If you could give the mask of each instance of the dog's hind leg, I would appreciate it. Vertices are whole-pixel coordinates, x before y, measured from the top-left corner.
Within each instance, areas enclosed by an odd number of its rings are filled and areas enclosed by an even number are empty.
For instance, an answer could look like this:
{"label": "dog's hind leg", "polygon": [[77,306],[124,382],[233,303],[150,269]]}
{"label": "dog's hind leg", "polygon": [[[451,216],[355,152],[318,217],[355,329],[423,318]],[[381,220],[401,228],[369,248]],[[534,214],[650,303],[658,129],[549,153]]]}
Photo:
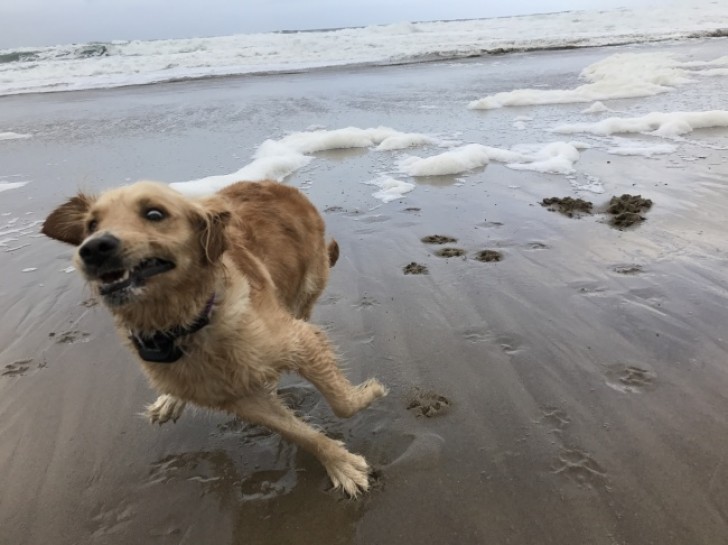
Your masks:
{"label": "dog's hind leg", "polygon": [[317,457],[324,466],[332,482],[335,489],[342,489],[349,497],[356,497],[359,493],[367,490],[369,486],[368,474],[369,468],[365,458],[347,451],[342,442],[331,439],[296,417],[281,401],[277,396],[261,392],[257,395],[247,396],[229,404],[225,408],[247,422],[265,426],[278,433],[284,438],[294,443]]}
{"label": "dog's hind leg", "polygon": [[298,297],[297,308],[292,312],[295,317],[305,321],[309,321],[315,304],[325,287],[328,277],[328,270],[324,269],[309,271],[306,275]]}
{"label": "dog's hind leg", "polygon": [[294,316],[305,321],[309,321],[314,305],[325,288],[329,275],[329,269],[334,266],[339,257],[339,245],[333,238],[327,246],[327,254],[314,264],[306,274],[300,292],[298,296],[298,300],[292,312]]}
{"label": "dog's hind leg", "polygon": [[387,388],[375,379],[370,379],[354,387],[340,369],[334,352],[324,333],[313,326],[310,326],[301,342],[302,348],[296,370],[303,377],[313,384],[325,398],[337,416],[347,418],[355,414],[366,407],[377,398],[385,396],[388,392]]}

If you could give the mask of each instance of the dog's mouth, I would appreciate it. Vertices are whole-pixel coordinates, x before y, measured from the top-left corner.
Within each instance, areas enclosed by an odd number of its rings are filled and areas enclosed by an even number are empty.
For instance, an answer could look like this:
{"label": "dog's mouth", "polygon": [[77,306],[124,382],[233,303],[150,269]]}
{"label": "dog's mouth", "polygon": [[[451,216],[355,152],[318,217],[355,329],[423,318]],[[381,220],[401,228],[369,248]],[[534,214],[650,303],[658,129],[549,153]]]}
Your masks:
{"label": "dog's mouth", "polygon": [[99,291],[102,296],[108,296],[128,288],[143,286],[147,279],[163,273],[175,268],[175,263],[159,258],[152,258],[143,260],[131,269],[117,269],[105,272],[98,275],[100,283]]}

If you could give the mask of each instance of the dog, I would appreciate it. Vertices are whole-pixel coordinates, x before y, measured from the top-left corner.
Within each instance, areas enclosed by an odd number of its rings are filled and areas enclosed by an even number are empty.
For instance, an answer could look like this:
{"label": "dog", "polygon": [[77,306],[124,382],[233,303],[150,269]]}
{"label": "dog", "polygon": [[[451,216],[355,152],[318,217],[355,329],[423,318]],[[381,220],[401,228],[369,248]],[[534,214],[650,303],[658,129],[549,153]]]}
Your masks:
{"label": "dog", "polygon": [[319,458],[334,486],[352,498],[369,488],[369,467],[364,457],[349,452],[340,441],[333,440],[295,416],[275,392],[281,373],[294,371],[316,386],[338,417],[350,417],[387,393],[387,389],[374,378],[353,387],[338,366],[336,356],[324,331],[308,322],[315,302],[323,290],[340,251],[335,239],[326,244],[324,221],[311,202],[297,189],[273,181],[235,183],[207,198],[191,199],[162,183],[142,182],[107,191],[96,197],[81,192],[57,208],[44,220],[42,234],[77,247],[73,262],[113,316],[119,337],[137,357],[152,386],[161,394],[145,413],[152,422],[177,421],[187,403],[203,408],[230,413],[249,423],[265,426]]}

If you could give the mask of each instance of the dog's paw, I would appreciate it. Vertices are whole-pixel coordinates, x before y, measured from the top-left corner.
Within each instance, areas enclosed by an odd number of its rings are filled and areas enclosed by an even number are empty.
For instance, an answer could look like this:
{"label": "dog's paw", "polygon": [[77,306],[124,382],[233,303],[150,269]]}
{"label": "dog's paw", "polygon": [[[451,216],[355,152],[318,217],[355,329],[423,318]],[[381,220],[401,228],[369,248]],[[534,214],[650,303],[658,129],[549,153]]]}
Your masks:
{"label": "dog's paw", "polygon": [[370,379],[356,386],[351,390],[348,398],[343,400],[332,400],[332,409],[337,416],[343,418],[348,418],[360,411],[366,408],[375,400],[388,394],[388,389],[375,379]]}
{"label": "dog's paw", "polygon": [[176,422],[181,415],[187,403],[171,395],[164,394],[159,396],[155,402],[147,406],[145,414],[151,424],[157,423],[161,425],[169,421]]}
{"label": "dog's paw", "polygon": [[389,391],[383,384],[376,379],[373,378],[366,381],[359,386],[360,390],[366,394],[364,395],[372,401],[378,398],[388,395]]}
{"label": "dog's paw", "polygon": [[353,499],[357,497],[360,493],[366,492],[369,488],[369,475],[370,469],[364,457],[349,452],[344,450],[342,454],[334,459],[328,461],[324,464],[327,472],[332,482],[334,490],[341,490],[349,497]]}

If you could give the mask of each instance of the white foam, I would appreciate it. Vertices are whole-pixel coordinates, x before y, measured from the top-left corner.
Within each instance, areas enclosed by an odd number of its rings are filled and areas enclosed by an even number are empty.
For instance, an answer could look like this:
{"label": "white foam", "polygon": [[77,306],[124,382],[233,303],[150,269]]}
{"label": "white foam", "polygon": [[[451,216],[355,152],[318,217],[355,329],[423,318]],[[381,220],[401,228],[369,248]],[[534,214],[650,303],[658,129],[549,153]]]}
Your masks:
{"label": "white foam", "polygon": [[394,136],[390,136],[384,139],[376,148],[378,150],[399,150],[417,146],[434,145],[441,145],[441,141],[427,135],[415,133],[407,133]]}
{"label": "white foam", "polygon": [[312,161],[313,157],[307,154],[336,149],[360,148],[397,149],[401,146],[407,147],[416,145],[433,144],[447,145],[447,141],[443,141],[417,133],[403,133],[391,128],[382,126],[366,129],[351,127],[341,129],[294,132],[278,140],[270,139],[263,142],[254,153],[252,162],[231,174],[211,176],[195,180],[170,184],[174,189],[192,196],[201,196],[209,194],[238,181],[251,181],[272,180],[281,181]]}
{"label": "white foam", "polygon": [[33,136],[30,134],[26,134],[11,132],[0,132],[0,141],[5,140],[27,139]]}
{"label": "white foam", "polygon": [[449,175],[460,174],[487,165],[491,159],[497,160],[496,156],[502,159],[509,155],[511,161],[521,157],[517,154],[508,155],[510,152],[477,144],[469,144],[440,154],[424,158],[413,156],[403,158],[400,162],[399,167],[402,172],[414,177]]}
{"label": "white foam", "polygon": [[544,173],[568,175],[575,172],[574,163],[580,158],[580,154],[576,147],[568,143],[562,142],[555,142],[539,147],[530,146],[529,148],[521,147],[516,147],[515,149],[523,152],[525,161],[513,162],[506,165],[509,168],[516,170],[526,170]]}
{"label": "white foam", "polygon": [[722,68],[724,69],[715,69],[705,70],[701,72],[701,75],[708,76],[728,76],[728,69]]}
{"label": "white foam", "polygon": [[582,111],[581,113],[600,113],[604,112],[611,111],[604,103],[600,101],[596,101],[590,106]]}
{"label": "white foam", "polygon": [[620,133],[645,133],[661,137],[672,138],[689,133],[696,129],[716,127],[728,127],[728,111],[722,110],[700,112],[653,112],[644,116],[627,118],[613,117],[594,123],[587,123],[567,124],[556,127],[553,131],[560,133],[587,133],[604,136]]}
{"label": "white foam", "polygon": [[645,142],[634,142],[626,141],[616,146],[607,149],[607,153],[615,155],[626,156],[642,156],[650,158],[656,155],[662,155],[674,153],[679,148],[671,144],[652,144]]}
{"label": "white foam", "polygon": [[379,178],[366,183],[380,187],[380,191],[374,192],[372,196],[386,203],[402,198],[404,194],[408,193],[415,189],[415,184],[398,180],[389,176],[382,176]]}
{"label": "white foam", "polygon": [[491,109],[512,106],[575,103],[599,101],[610,99],[631,98],[651,96],[669,91],[674,88],[694,81],[694,76],[699,75],[704,67],[723,63],[723,57],[702,63],[680,61],[674,55],[667,53],[620,53],[608,57],[583,69],[579,77],[587,82],[573,89],[521,89],[495,94],[470,102],[469,109]]}
{"label": "white foam", "polygon": [[511,150],[490,147],[478,144],[471,144],[433,156],[424,158],[414,156],[406,157],[400,161],[399,167],[402,172],[413,177],[447,175],[457,175],[486,165],[491,161],[506,163],[507,167],[516,170],[529,170],[546,173],[561,174],[569,174],[574,172],[574,164],[580,157],[578,149],[572,143],[555,142],[547,144],[518,145]]}
{"label": "white foam", "polygon": [[0,181],[0,192],[20,188],[26,185],[28,182],[24,181],[20,182],[8,182]]}
{"label": "white foam", "polygon": [[259,147],[255,154],[256,158],[275,156],[279,155],[282,150],[287,153],[291,151],[304,154],[336,149],[358,148],[371,147],[380,143],[389,137],[400,136],[404,134],[387,127],[380,127],[365,129],[354,127],[348,127],[343,129],[294,132],[279,140],[267,140]]}
{"label": "white foam", "polygon": [[211,176],[191,181],[171,183],[171,187],[189,196],[203,196],[211,194],[227,186],[240,181],[255,181],[270,180],[281,181],[310,162],[313,158],[295,153],[282,153],[282,155],[257,159],[232,174]]}

